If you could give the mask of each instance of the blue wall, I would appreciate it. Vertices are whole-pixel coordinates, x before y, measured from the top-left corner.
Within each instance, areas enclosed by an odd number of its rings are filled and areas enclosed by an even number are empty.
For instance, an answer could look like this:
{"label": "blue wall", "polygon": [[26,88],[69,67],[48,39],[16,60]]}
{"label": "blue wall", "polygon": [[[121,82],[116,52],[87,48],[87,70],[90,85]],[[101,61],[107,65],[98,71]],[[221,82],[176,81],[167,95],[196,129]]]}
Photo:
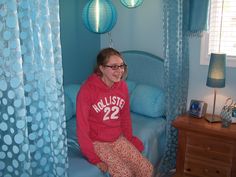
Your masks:
{"label": "blue wall", "polygon": [[95,34],[90,32],[85,29],[82,23],[82,10],[85,5],[88,1],[86,0],[60,0],[60,11],[61,33],[62,56],[63,60],[64,80],[64,84],[73,83],[80,83],[87,78],[88,75],[92,72],[94,65],[96,55],[100,49],[100,35]]}
{"label": "blue wall", "polygon": [[[118,16],[117,23],[111,32],[114,45],[115,48],[121,51],[126,50],[141,50],[146,51],[163,57],[163,30],[162,26],[163,22],[162,17],[162,5],[160,2],[163,0],[144,0],[142,6],[133,9],[129,9],[125,7],[121,4],[119,0],[113,0],[114,5],[115,5],[118,12]],[[104,34],[101,38],[101,47],[108,47],[108,35]]]}

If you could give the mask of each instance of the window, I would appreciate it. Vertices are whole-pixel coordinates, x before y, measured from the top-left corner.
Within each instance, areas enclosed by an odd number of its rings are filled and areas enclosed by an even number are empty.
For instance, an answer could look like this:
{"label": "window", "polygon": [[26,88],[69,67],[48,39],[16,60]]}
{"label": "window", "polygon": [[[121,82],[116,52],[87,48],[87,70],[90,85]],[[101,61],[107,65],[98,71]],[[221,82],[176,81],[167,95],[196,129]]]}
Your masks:
{"label": "window", "polygon": [[226,53],[227,57],[227,66],[231,66],[236,67],[236,12],[236,1],[234,0],[211,0],[210,13],[209,25],[209,29],[208,32],[204,32],[201,41],[201,59],[200,63],[203,64],[207,64],[208,66],[209,61],[209,57],[210,53]]}

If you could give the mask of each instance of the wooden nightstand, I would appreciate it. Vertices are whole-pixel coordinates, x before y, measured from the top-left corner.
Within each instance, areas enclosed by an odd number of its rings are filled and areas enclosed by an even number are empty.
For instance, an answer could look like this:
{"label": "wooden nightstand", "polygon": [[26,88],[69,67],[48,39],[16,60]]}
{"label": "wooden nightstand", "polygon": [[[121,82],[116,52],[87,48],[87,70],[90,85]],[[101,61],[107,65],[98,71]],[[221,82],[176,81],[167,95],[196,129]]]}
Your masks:
{"label": "wooden nightstand", "polygon": [[222,128],[220,123],[210,123],[203,118],[200,119],[194,118],[186,114],[178,117],[173,122],[173,126],[178,129],[178,146],[176,166],[176,172],[175,177],[236,177],[236,124],[232,124],[229,128]]}

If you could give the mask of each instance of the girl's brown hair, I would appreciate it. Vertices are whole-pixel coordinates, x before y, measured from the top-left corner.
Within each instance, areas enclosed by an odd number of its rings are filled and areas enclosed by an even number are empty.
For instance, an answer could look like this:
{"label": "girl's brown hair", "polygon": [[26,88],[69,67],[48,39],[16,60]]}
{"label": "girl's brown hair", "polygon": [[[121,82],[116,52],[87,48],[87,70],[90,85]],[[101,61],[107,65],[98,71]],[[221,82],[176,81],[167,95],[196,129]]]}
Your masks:
{"label": "girl's brown hair", "polygon": [[[124,63],[124,60],[121,54],[121,53],[116,50],[112,48],[105,48],[103,49],[99,52],[97,56],[96,65],[94,71],[97,75],[102,76],[102,73],[99,67],[99,66],[103,65],[103,66],[107,64],[110,57],[115,55],[121,58],[123,61]],[[124,74],[123,73],[122,79],[127,76],[127,67],[125,67]]]}

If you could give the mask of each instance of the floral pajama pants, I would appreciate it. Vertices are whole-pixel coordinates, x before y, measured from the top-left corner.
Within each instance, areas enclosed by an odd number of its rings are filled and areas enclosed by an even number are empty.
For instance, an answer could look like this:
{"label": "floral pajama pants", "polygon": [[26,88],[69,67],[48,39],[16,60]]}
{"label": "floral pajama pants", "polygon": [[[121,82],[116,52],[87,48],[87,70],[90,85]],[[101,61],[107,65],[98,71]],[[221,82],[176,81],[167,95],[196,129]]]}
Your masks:
{"label": "floral pajama pants", "polygon": [[114,142],[94,142],[94,148],[96,153],[100,158],[102,161],[108,165],[108,171],[112,177],[152,177],[153,175],[153,167],[151,163],[144,157],[142,155],[135,147],[132,143],[129,142],[126,138],[122,137],[119,138],[119,139]]}

